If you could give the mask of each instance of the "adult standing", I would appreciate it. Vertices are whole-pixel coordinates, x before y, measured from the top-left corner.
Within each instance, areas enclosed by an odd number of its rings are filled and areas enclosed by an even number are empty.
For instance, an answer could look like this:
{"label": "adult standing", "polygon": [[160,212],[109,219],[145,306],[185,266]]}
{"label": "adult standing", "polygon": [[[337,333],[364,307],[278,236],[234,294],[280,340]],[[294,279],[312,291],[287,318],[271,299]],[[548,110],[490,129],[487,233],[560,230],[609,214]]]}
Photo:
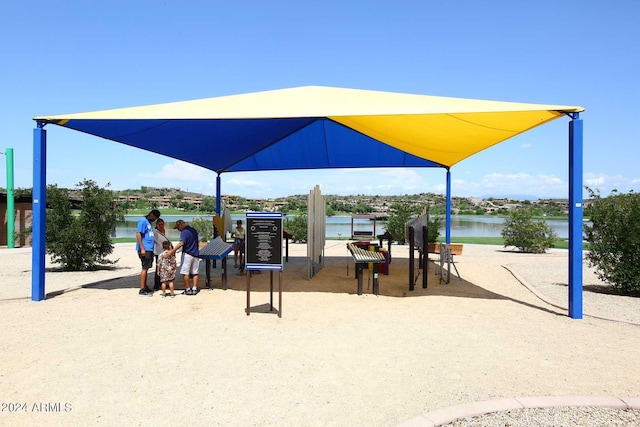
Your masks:
{"label": "adult standing", "polygon": [[166,235],[165,222],[162,218],[157,219],[155,228],[153,232],[154,234],[154,252],[156,264],[156,269],[154,285],[154,290],[160,290],[162,282],[160,278],[158,267],[158,256],[164,252],[163,245],[164,241],[169,241],[170,249],[174,248],[170,240]]}
{"label": "adult standing", "polygon": [[239,219],[236,226],[232,232],[231,231],[231,236],[234,240],[232,247],[234,254],[234,267],[243,269],[244,241],[245,243],[245,231],[242,224],[242,220]]}
{"label": "adult standing", "polygon": [[[180,241],[171,251],[174,255],[178,249],[182,248],[182,252],[180,272],[183,276],[185,287],[184,295],[196,295],[198,292],[197,283],[198,285],[198,274],[200,259],[198,258],[199,254],[199,240],[197,230],[187,224],[182,220],[177,220],[174,229],[180,230]],[[192,283],[189,282],[192,278]]]}
{"label": "adult standing", "polygon": [[155,241],[153,229],[151,223],[156,221],[161,215],[159,210],[154,209],[146,216],[138,220],[136,231],[136,249],[142,265],[142,269],[140,275],[140,288],[139,295],[144,296],[153,296],[153,290],[149,289],[147,285],[147,277],[149,268],[151,268],[153,264],[154,250],[154,243]]}

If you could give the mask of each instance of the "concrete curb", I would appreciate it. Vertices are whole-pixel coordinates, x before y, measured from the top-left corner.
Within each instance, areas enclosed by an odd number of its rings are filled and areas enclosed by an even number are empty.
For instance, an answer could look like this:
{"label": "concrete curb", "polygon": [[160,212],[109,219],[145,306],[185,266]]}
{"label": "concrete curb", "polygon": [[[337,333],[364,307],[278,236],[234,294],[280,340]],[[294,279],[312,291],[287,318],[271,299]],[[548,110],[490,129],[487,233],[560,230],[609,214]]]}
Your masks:
{"label": "concrete curb", "polygon": [[434,427],[453,422],[457,420],[476,417],[492,413],[524,409],[546,408],[553,407],[592,407],[609,408],[622,410],[631,409],[640,409],[640,398],[629,397],[625,398],[592,396],[535,396],[531,397],[507,398],[457,405],[428,412],[399,424],[398,427]]}

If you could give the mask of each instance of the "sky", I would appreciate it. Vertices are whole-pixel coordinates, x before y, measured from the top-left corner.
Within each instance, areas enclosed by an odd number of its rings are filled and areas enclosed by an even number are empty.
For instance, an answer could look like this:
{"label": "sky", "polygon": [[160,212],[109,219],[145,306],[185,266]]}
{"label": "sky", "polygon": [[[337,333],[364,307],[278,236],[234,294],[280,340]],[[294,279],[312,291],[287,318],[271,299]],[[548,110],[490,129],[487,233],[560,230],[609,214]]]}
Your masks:
{"label": "sky", "polygon": [[[350,0],[191,1],[108,0],[49,2],[8,0],[0,12],[0,149],[14,148],[14,188],[33,187],[33,117],[139,106],[309,85],[328,86],[455,97],[584,107],[584,184],[606,195],[615,189],[621,192],[640,191],[640,145],[636,141],[639,134],[640,64],[640,2],[635,0],[572,2],[549,0],[518,2],[502,0],[426,0],[385,2]],[[86,178],[114,190],[137,189],[143,186],[175,188],[214,196],[216,173],[170,158],[52,125],[47,125],[47,183],[71,189]],[[451,170],[453,196],[531,198],[568,198],[568,118],[561,118],[490,148],[455,165]],[[222,194],[268,198],[307,193],[319,184],[323,194],[356,195],[395,195],[445,192],[445,172],[441,169],[396,169],[241,172],[222,174]],[[0,187],[6,187],[6,161],[0,156]]]}

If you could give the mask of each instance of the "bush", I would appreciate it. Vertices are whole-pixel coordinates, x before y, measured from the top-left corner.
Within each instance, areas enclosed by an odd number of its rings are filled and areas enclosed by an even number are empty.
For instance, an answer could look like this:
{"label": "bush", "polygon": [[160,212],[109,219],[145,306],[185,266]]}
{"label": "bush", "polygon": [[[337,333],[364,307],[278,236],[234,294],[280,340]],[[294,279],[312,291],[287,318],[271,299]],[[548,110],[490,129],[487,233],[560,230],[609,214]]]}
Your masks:
{"label": "bush", "polygon": [[522,208],[510,212],[507,218],[501,234],[504,239],[504,247],[511,246],[518,248],[523,252],[536,253],[544,253],[548,248],[552,247],[557,236],[553,229],[543,220],[533,220],[533,213],[530,209]]}
{"label": "bush", "polygon": [[389,217],[386,225],[386,229],[393,237],[396,242],[400,244],[405,244],[406,240],[405,232],[406,224],[415,214],[415,208],[410,204],[406,202],[394,202],[389,208]]}
{"label": "bush", "polygon": [[393,236],[393,240],[402,245],[404,245],[406,240],[405,231],[405,224],[410,220],[413,215],[413,209],[409,203],[395,202],[389,208],[389,218],[387,221],[387,231]]}
{"label": "bush", "polygon": [[[405,231],[406,233],[406,223],[417,214],[419,207],[417,207],[405,202],[404,203],[396,202],[390,206],[389,213],[389,218],[386,229],[391,233],[397,243],[401,244],[405,244],[406,240]],[[427,243],[435,243],[440,235],[439,230],[442,226],[444,219],[441,215],[430,215],[427,212]]]}
{"label": "bush", "polygon": [[441,215],[433,215],[428,217],[427,222],[427,237],[428,243],[436,243],[438,238],[440,235],[440,229],[443,225],[444,219]]}
{"label": "bush", "polygon": [[95,269],[98,264],[113,264],[117,261],[111,261],[105,258],[113,252],[113,247],[111,241],[111,234],[118,219],[122,217],[121,213],[112,207],[113,196],[111,191],[101,188],[93,181],[85,180],[77,185],[82,201],[80,212],[74,215],[69,197],[69,190],[59,188],[55,185],[50,185],[47,189],[46,248],[51,257],[53,262],[61,264],[64,270],[75,271]]}
{"label": "bush", "polygon": [[284,229],[293,236],[291,239],[293,243],[306,243],[308,235],[307,234],[307,225],[308,221],[306,215],[297,215],[291,219],[285,218]]}
{"label": "bush", "polygon": [[213,240],[213,223],[211,219],[208,220],[203,218],[194,218],[189,224],[190,226],[198,231],[198,236],[201,242],[208,242]]}
{"label": "bush", "polygon": [[593,224],[584,226],[587,241],[591,247],[586,256],[589,265],[596,268],[596,275],[623,294],[628,295],[640,295],[640,194],[632,192],[628,194],[619,194],[615,191],[609,197],[603,198],[591,189],[587,188],[593,201],[584,212]]}

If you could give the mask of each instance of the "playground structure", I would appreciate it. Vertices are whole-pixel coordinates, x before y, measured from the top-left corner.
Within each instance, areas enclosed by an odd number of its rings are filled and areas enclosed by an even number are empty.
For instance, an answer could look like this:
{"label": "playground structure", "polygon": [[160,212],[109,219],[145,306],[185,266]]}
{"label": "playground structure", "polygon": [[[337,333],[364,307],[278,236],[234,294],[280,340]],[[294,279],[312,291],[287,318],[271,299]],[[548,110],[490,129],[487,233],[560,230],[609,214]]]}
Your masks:
{"label": "playground structure", "polygon": [[[351,217],[351,239],[359,240],[362,239],[367,239],[372,240],[376,238],[376,226],[377,216],[373,214],[352,214]],[[369,220],[365,222],[356,220]]]}
{"label": "playground structure", "polygon": [[347,248],[351,254],[356,267],[355,274],[358,281],[357,290],[358,295],[362,295],[363,291],[363,272],[365,265],[372,265],[373,273],[373,295],[379,295],[379,283],[378,279],[379,273],[379,265],[385,263],[386,259],[383,254],[384,253],[369,250],[364,248],[356,242],[354,243],[347,243]]}
{"label": "playground structure", "polygon": [[[405,226],[405,237],[408,242],[410,247],[409,256],[409,291],[413,291],[420,274],[419,270],[422,270],[422,287],[427,289],[428,283],[428,272],[429,262],[428,253],[435,253],[439,254],[435,274],[440,276],[439,281],[447,284],[450,283],[450,276],[451,266],[453,266],[459,280],[460,276],[452,256],[462,254],[462,244],[445,244],[447,243],[433,244],[428,242],[428,209],[425,208],[418,217],[407,222]],[[417,248],[419,256],[418,261],[418,275],[415,274],[415,251]]]}

